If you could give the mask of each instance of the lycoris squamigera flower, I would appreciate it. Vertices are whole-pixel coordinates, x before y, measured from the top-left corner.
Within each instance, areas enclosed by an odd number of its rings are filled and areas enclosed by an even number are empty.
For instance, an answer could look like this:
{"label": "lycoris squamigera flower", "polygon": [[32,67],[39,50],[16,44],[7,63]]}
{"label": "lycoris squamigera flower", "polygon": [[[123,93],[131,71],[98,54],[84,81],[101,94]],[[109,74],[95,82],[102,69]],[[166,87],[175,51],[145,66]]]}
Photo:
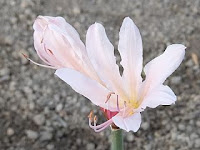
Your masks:
{"label": "lycoris squamigera flower", "polygon": [[[180,44],[175,44],[168,46],[163,54],[157,57],[148,63],[143,67],[143,51],[141,35],[138,29],[132,20],[128,17],[125,18],[120,29],[118,50],[121,57],[121,64],[123,68],[123,72],[120,76],[119,67],[116,63],[116,59],[114,55],[114,48],[107,37],[104,27],[100,24],[96,23],[90,26],[87,32],[86,39],[86,47],[82,42],[76,30],[61,17],[55,17],[39,16],[34,23],[34,45],[38,55],[47,64],[46,67],[57,69],[55,73],[56,75],[68,84],[77,92],[83,95],[96,105],[101,107],[105,114],[108,120],[104,123],[97,125],[97,116],[93,117],[92,112],[89,116],[89,124],[91,128],[98,132],[113,124],[122,129],[129,131],[131,130],[135,132],[139,129],[141,122],[141,112],[147,107],[154,108],[160,105],[170,105],[175,103],[176,97],[172,90],[168,86],[163,84],[167,77],[171,75],[177,68],[183,60],[185,53],[185,46]],[[146,78],[142,79],[141,75],[143,68]]]}

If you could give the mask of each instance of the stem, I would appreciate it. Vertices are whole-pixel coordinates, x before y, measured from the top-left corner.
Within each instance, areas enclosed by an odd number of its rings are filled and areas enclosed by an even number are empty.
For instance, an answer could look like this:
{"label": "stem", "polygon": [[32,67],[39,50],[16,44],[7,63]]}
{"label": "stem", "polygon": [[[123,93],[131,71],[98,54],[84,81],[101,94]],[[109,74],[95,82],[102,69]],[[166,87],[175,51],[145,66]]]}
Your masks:
{"label": "stem", "polygon": [[123,141],[123,134],[121,129],[112,129],[111,132],[111,150],[124,150]]}

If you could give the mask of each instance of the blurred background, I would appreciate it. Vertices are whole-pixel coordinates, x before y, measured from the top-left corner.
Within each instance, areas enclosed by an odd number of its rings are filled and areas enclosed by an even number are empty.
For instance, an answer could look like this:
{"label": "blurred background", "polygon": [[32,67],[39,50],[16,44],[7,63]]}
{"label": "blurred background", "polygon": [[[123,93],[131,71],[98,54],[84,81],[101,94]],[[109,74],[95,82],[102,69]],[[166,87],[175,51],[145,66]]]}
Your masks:
{"label": "blurred background", "polygon": [[92,109],[99,118],[103,116],[97,107],[90,103],[87,99],[73,91],[70,87],[55,76],[53,70],[41,68],[29,63],[26,59],[21,56],[21,52],[26,54],[35,61],[41,62],[34,49],[33,44],[33,30],[32,26],[35,19],[39,15],[62,16],[73,26],[77,29],[82,39],[85,43],[85,37],[88,27],[95,22],[99,22],[103,24],[106,30],[108,36],[117,50],[118,38],[118,34],[122,21],[125,16],[132,18],[140,30],[143,39],[144,55],[144,63],[161,54],[165,49],[167,45],[174,43],[181,43],[187,46],[186,56],[182,64],[172,76],[167,79],[166,83],[170,85],[178,97],[176,104],[171,106],[160,106],[156,109],[147,109],[142,114],[142,123],[141,127],[137,133],[130,132],[125,134],[125,150],[196,150],[200,149],[200,69],[199,65],[200,51],[200,0],[176,0],[172,1],[168,0],[137,0],[108,0],[44,0],[0,0],[0,150],[109,150],[109,128],[100,133],[96,133],[89,128],[87,116]]}

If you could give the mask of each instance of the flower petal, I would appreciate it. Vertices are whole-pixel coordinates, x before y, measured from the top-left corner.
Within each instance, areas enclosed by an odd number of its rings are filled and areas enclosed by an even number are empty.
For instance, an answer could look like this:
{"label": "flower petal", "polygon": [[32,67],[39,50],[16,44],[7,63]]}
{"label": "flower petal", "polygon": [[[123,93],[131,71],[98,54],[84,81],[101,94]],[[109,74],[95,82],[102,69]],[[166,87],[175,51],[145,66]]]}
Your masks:
{"label": "flower petal", "polygon": [[147,107],[154,108],[160,105],[169,105],[174,104],[176,100],[176,96],[172,90],[171,91],[170,87],[163,85],[159,85],[159,86],[155,88],[145,96],[142,103],[140,107],[144,109]]}
{"label": "flower petal", "polygon": [[146,75],[146,79],[145,80],[146,84],[150,85],[151,86],[150,88],[156,87],[158,85],[163,83],[166,79],[169,76],[176,70],[181,63],[184,57],[186,48],[184,45],[178,44],[174,44],[169,46],[168,46],[164,53],[161,55],[157,57],[145,65],[147,66],[144,67],[144,71]]}
{"label": "flower petal", "polygon": [[112,118],[114,123],[115,123],[115,125],[122,129],[127,131],[128,132],[130,131],[137,132],[141,124],[141,114],[139,113],[134,113],[132,116],[124,118],[119,114],[118,114]]}
{"label": "flower petal", "polygon": [[117,96],[111,96],[109,101],[106,103],[105,104],[108,94],[112,91],[110,91],[106,88],[97,82],[98,81],[93,80],[81,73],[72,69],[66,68],[62,68],[57,70],[56,70],[55,74],[61,79],[71,86],[74,90],[82,95],[83,95],[96,105],[97,105],[106,109],[108,109],[111,111],[115,111],[117,110],[116,97]]}
{"label": "flower petal", "polygon": [[33,27],[34,29],[34,45],[36,50],[38,54],[44,62],[52,65],[57,67],[58,68],[63,67],[67,67],[79,69],[79,64],[73,59],[79,60],[79,62],[82,61],[83,57],[86,53],[85,47],[78,34],[74,28],[63,19],[65,18],[60,17],[38,16],[34,23]]}
{"label": "flower petal", "polygon": [[99,80],[99,79],[94,70],[87,54],[87,52],[83,43],[80,39],[79,35],[75,29],[69,24],[66,22],[64,18],[60,17],[39,16],[36,20],[33,27],[34,27],[34,45],[37,52],[40,57],[44,62],[57,68],[65,68],[65,67],[74,69],[86,74],[91,77],[97,80]]}
{"label": "flower petal", "polygon": [[121,87],[121,77],[119,71],[118,65],[116,63],[116,59],[114,55],[114,48],[112,44],[110,42],[106,35],[104,27],[100,24],[98,23],[94,23],[96,24],[91,25],[88,30],[87,32],[86,39],[86,49],[88,53],[90,59],[97,73],[101,79],[110,90],[113,90],[113,92],[118,92]]}
{"label": "flower petal", "polygon": [[141,75],[142,69],[142,63],[143,59],[142,55],[143,51],[142,42],[141,36],[139,30],[132,20],[128,17],[127,16],[124,20],[120,29],[119,36],[119,43],[118,48],[122,59],[121,64],[122,65],[124,69],[123,74],[123,80],[125,81],[125,85],[127,88],[130,97],[134,99],[138,91],[139,85],[142,81]]}

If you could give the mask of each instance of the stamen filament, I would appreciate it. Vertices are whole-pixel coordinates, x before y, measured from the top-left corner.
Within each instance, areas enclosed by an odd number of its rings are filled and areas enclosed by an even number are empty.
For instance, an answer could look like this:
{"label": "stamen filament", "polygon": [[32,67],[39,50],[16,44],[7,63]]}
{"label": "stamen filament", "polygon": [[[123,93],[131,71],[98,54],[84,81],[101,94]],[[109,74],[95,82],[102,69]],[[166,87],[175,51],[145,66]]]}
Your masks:
{"label": "stamen filament", "polygon": [[117,107],[118,113],[120,111],[119,107],[119,103],[118,96],[117,94]]}
{"label": "stamen filament", "polygon": [[116,94],[114,92],[110,92],[107,96],[107,98],[105,102],[106,104],[110,98],[112,94]]}
{"label": "stamen filament", "polygon": [[46,65],[40,64],[36,62],[31,59],[26,55],[22,53],[23,56],[32,63],[36,65],[41,67],[53,69],[58,69],[55,67]]}
{"label": "stamen filament", "polygon": [[124,101],[124,105],[123,112],[123,117],[124,117],[126,110],[126,101]]}
{"label": "stamen filament", "polygon": [[93,120],[89,119],[89,124],[90,128],[92,128],[95,132],[99,132],[103,130],[113,123],[112,119],[109,120],[99,125],[96,125],[97,121],[97,117],[94,117],[94,125],[92,125],[92,121]]}

